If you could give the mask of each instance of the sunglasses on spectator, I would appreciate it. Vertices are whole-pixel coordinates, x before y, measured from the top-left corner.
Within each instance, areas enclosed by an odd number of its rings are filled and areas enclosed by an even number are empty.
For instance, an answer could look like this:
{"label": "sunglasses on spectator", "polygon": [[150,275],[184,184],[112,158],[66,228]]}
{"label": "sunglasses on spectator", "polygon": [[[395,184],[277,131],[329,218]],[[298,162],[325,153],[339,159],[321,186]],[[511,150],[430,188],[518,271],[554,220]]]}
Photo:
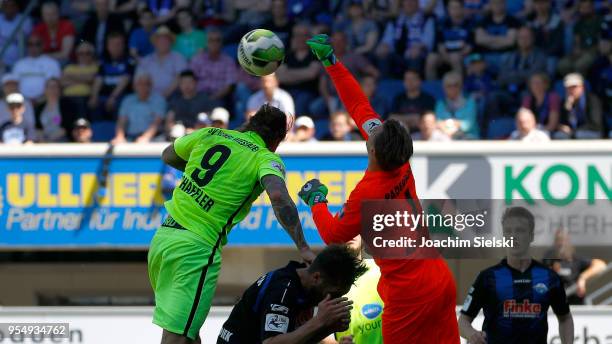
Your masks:
{"label": "sunglasses on spectator", "polygon": [[21,103],[8,103],[7,106],[12,109],[19,108],[20,108],[24,105]]}

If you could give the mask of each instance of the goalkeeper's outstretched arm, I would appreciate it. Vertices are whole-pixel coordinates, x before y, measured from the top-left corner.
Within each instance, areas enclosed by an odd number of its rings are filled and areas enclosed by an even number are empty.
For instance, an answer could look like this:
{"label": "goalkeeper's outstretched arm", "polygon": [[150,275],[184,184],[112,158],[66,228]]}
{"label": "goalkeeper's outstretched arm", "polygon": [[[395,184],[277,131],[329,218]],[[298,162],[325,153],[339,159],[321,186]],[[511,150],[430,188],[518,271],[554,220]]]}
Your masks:
{"label": "goalkeeper's outstretched arm", "polygon": [[357,81],[344,65],[335,57],[328,35],[316,35],[306,42],[310,47],[313,53],[324,65],[333,82],[339,96],[345,107],[350,115],[356,123],[363,137],[367,139],[372,129],[382,124],[382,120],[372,107]]}

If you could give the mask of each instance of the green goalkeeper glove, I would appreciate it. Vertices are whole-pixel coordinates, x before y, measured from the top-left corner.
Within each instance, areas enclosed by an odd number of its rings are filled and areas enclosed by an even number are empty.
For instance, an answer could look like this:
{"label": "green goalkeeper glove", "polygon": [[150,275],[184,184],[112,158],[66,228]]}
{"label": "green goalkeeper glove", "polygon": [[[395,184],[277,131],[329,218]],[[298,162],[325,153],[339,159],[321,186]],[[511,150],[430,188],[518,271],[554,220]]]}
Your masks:
{"label": "green goalkeeper glove", "polygon": [[328,188],[317,179],[313,179],[304,184],[304,185],[299,192],[298,195],[303,201],[311,207],[319,203],[327,203],[326,197],[328,193]]}
{"label": "green goalkeeper glove", "polygon": [[324,34],[318,34],[309,39],[306,43],[310,48],[312,52],[318,60],[322,62],[325,67],[331,66],[336,63],[336,57],[328,35]]}

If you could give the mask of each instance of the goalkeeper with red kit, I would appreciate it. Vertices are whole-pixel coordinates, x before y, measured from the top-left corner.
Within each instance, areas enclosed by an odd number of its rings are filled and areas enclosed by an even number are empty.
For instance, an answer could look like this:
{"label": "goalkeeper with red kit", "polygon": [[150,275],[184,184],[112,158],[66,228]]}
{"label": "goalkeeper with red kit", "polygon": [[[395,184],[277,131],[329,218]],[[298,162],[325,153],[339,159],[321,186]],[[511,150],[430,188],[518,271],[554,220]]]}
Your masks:
{"label": "goalkeeper with red kit", "polygon": [[[348,242],[361,232],[361,204],[363,200],[391,199],[409,199],[420,209],[409,159],[413,152],[412,140],[406,128],[394,120],[383,121],[375,112],[357,82],[347,69],[335,56],[327,35],[316,35],[307,42],[316,58],[321,61],[332,80],[345,107],[358,126],[366,142],[368,157],[368,166],[362,179],[351,193],[342,210],[333,217],[326,204],[327,187],[315,179],[307,182],[298,194],[311,208],[314,221],[322,238],[327,244]],[[443,258],[438,257],[425,259],[374,259],[382,274],[377,289],[385,305],[382,317],[382,331],[384,343],[400,344],[404,343],[419,344],[458,344],[460,340],[455,312],[456,287],[451,273]]]}

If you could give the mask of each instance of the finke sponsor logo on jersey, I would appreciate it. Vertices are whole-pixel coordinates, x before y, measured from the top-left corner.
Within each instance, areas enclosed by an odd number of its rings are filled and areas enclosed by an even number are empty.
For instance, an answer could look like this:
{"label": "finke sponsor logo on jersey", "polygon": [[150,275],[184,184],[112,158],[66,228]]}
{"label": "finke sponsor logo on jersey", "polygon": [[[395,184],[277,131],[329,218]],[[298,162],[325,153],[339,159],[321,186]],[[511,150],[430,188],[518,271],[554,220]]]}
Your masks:
{"label": "finke sponsor logo on jersey", "polygon": [[267,314],[265,322],[265,331],[284,333],[287,333],[289,325],[289,317],[277,314]]}
{"label": "finke sponsor logo on jersey", "polygon": [[513,299],[504,301],[503,305],[504,317],[517,318],[534,318],[540,315],[542,309],[541,304],[537,303],[531,303],[529,300],[525,299],[520,303]]}
{"label": "finke sponsor logo on jersey", "polygon": [[531,283],[531,280],[529,279],[517,279],[512,282],[515,284],[527,284]]}
{"label": "finke sponsor logo on jersey", "polygon": [[371,304],[367,304],[362,307],[361,311],[362,313],[366,318],[371,320],[376,318],[377,317],[381,314],[383,309],[382,305],[381,305],[377,303],[373,303]]}
{"label": "finke sponsor logo on jersey", "polygon": [[283,314],[288,314],[289,312],[289,308],[285,306],[276,304],[272,304],[271,307],[271,311],[276,312],[285,313]]}

